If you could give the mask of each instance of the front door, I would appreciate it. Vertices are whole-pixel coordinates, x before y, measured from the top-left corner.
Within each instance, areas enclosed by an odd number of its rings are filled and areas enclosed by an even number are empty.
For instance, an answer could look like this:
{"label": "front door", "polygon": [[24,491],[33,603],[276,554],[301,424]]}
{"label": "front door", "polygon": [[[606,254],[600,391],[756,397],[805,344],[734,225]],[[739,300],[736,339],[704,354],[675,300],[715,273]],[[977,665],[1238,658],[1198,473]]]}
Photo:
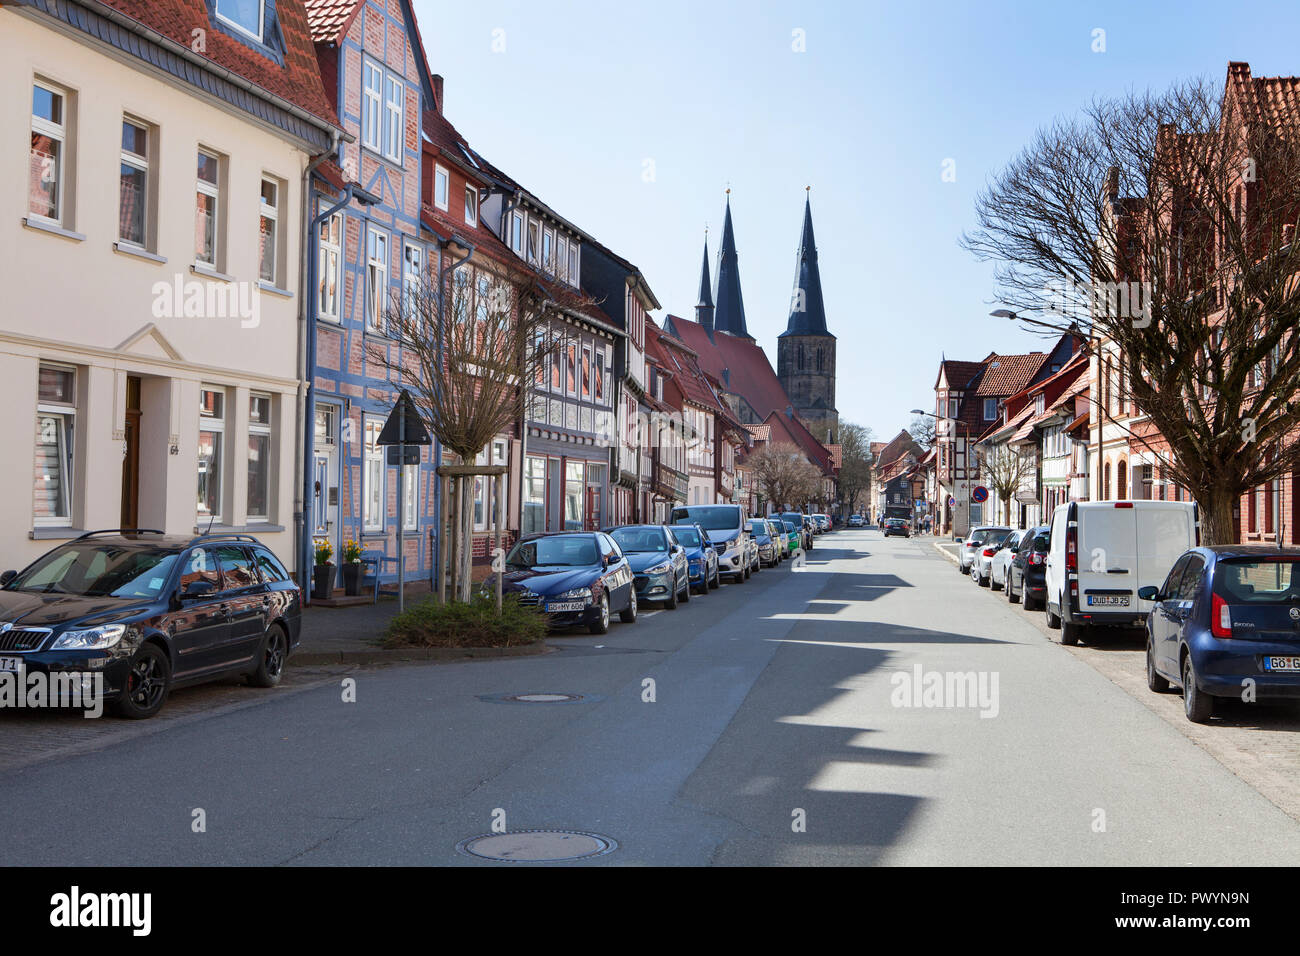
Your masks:
{"label": "front door", "polygon": [[586,500],[584,520],[584,530],[598,530],[600,526],[602,489],[598,486],[589,485],[586,490]]}
{"label": "front door", "polygon": [[127,396],[124,425],[120,523],[121,528],[138,528],[140,427],[141,416],[140,405],[140,377],[129,376],[127,380]]}

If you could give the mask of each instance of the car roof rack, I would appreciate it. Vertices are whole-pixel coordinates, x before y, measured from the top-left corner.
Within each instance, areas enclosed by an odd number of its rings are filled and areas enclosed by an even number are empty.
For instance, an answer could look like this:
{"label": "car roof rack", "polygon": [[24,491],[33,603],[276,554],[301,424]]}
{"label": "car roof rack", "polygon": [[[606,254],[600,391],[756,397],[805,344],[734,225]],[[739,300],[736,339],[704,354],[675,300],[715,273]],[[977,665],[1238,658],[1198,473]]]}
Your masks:
{"label": "car roof rack", "polygon": [[207,541],[246,541],[259,544],[261,543],[256,537],[250,534],[231,532],[205,532],[194,537],[187,543],[186,548]]}
{"label": "car roof rack", "polygon": [[101,529],[84,532],[73,540],[81,540],[100,535],[115,535],[124,536],[134,534],[148,534],[165,535],[164,531],[156,529],[132,528],[114,528],[110,529]]}

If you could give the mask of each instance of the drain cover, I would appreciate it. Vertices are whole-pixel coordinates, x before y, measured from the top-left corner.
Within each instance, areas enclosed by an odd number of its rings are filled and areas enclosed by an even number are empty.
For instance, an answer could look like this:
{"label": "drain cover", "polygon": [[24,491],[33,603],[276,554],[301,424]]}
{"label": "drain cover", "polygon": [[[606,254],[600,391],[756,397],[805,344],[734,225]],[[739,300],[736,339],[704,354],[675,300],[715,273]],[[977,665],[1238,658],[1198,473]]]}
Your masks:
{"label": "drain cover", "polygon": [[581,699],[580,695],[556,693],[532,693],[509,696],[505,699],[521,702],[532,703],[551,703],[570,702]]}
{"label": "drain cover", "polygon": [[555,862],[579,860],[606,854],[617,848],[617,843],[610,838],[587,832],[562,830],[524,830],[500,834],[483,835],[463,841],[456,846],[459,851],[475,857],[504,862]]}
{"label": "drain cover", "polygon": [[528,692],[530,693],[478,695],[478,699],[485,702],[512,704],[561,704],[594,703],[599,702],[605,698],[598,695],[582,695],[558,692]]}

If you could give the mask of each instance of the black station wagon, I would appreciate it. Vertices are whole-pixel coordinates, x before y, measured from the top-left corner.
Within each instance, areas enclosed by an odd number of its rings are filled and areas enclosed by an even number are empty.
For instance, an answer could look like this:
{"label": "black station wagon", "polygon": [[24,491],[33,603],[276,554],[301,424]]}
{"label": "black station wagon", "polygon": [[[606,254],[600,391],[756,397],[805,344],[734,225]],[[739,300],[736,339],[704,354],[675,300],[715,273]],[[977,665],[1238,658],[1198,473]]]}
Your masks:
{"label": "black station wagon", "polygon": [[102,674],[104,699],[118,714],[131,718],[150,718],[162,708],[172,688],[243,674],[256,686],[272,687],[280,683],[286,660],[300,640],[301,600],[299,589],[274,553],[250,534],[209,534],[192,538],[167,536],[161,531],[119,530],[90,532],[58,546],[21,571],[0,574],[0,671]]}

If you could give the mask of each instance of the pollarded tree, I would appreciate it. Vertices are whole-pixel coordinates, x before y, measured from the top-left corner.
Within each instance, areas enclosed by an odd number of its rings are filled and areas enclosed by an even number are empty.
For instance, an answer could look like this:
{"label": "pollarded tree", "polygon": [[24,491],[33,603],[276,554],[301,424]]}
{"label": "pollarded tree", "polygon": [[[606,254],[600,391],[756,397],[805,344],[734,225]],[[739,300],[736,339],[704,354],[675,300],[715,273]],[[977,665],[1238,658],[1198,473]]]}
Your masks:
{"label": "pollarded tree", "polygon": [[1235,541],[1234,507],[1243,494],[1300,467],[1300,444],[1292,438],[1300,419],[1300,341],[1294,331],[1300,317],[1300,246],[1293,237],[1300,201],[1300,118],[1289,96],[1273,95],[1266,80],[1255,82],[1234,63],[1223,93],[1204,82],[1181,83],[1162,93],[1140,93],[1095,101],[1078,116],[1046,126],[991,182],[977,200],[978,227],[962,240],[978,256],[995,262],[1000,296],[1015,318],[1053,333],[1077,324],[1100,355],[1115,355],[1126,371],[1128,397],[1159,435],[1135,434],[1132,439],[1161,458],[1168,476],[1189,490],[1201,506],[1207,542]]}

